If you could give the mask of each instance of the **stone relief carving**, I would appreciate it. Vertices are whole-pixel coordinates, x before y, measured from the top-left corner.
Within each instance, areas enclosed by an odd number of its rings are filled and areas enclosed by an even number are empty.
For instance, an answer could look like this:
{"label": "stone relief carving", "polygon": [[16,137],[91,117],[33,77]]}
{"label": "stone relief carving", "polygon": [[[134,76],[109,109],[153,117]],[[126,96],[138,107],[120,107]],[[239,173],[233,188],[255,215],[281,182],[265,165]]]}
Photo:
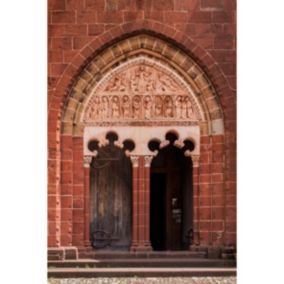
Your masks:
{"label": "stone relief carving", "polygon": [[157,117],[161,117],[163,113],[163,100],[161,96],[155,96],[155,116]]}
{"label": "stone relief carving", "polygon": [[120,104],[119,101],[119,97],[117,96],[113,96],[112,99],[112,117],[114,118],[118,118],[120,115],[120,107],[119,109]]}
{"label": "stone relief carving", "polygon": [[193,114],[192,105],[188,97],[184,97],[182,103],[182,118],[191,118]]}
{"label": "stone relief carving", "polygon": [[178,119],[182,117],[182,96],[177,96],[175,103],[176,115],[176,116]]}
{"label": "stone relief carving", "polygon": [[158,77],[157,84],[158,82],[158,91],[166,92],[167,91],[176,91],[178,87],[170,77],[163,74],[159,74]]}
{"label": "stone relief carving", "polygon": [[137,95],[133,97],[132,109],[133,111],[133,117],[134,119],[138,119],[140,118],[141,108],[141,100],[140,96]]}
{"label": "stone relief carving", "polygon": [[175,79],[151,66],[141,63],[128,68],[122,72],[116,74],[109,79],[91,98],[85,110],[84,121],[98,123],[103,122],[144,121],[166,121],[170,120],[179,121],[197,120],[196,112],[194,108],[194,104],[191,100],[187,91],[175,81]]}
{"label": "stone relief carving", "polygon": [[129,97],[130,96],[124,95],[122,98],[122,117],[124,118],[128,118],[130,117],[131,109],[130,111],[131,105],[131,101]]}
{"label": "stone relief carving", "polygon": [[99,110],[99,117],[97,118],[100,118],[104,119],[108,117],[108,113],[109,107],[108,97],[107,96],[103,96],[100,101]]}
{"label": "stone relief carving", "polygon": [[174,113],[173,112],[173,104],[172,97],[170,96],[166,96],[165,99],[165,117],[173,117]]}
{"label": "stone relief carving", "polygon": [[145,119],[151,119],[152,111],[152,98],[148,95],[144,97],[144,115]]}

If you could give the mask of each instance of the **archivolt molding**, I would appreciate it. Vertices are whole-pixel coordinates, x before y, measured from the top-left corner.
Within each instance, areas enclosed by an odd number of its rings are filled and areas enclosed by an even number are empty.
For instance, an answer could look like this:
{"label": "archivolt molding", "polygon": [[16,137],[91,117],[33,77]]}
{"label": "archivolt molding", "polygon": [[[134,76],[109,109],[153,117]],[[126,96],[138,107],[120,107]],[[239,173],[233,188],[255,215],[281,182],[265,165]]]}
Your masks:
{"label": "archivolt molding", "polygon": [[[105,125],[122,124],[117,119],[118,117],[127,116],[127,110],[123,115],[123,96],[127,95],[131,100],[137,95],[136,100],[138,105],[144,106],[134,118],[133,108],[129,111],[130,119],[122,119],[127,125],[142,125],[146,120],[159,121],[159,125],[165,125],[174,120],[176,124],[185,125],[199,124],[204,132],[212,132],[212,124],[218,132],[222,132],[222,112],[213,87],[206,75],[196,63],[186,54],[171,44],[153,36],[141,34],[121,41],[105,50],[87,66],[74,86],[63,117],[63,133],[83,136],[83,130],[86,125]],[[164,75],[172,80],[178,88],[159,93],[142,91],[138,94],[130,94],[120,89],[117,93],[115,80],[121,80],[121,74],[135,74],[135,68],[139,68],[144,65],[148,69]],[[184,102],[183,115],[179,113],[178,106],[173,105],[177,102],[179,92],[183,93],[181,100],[181,106],[184,99],[188,96],[187,110]],[[155,115],[155,102],[160,94],[163,104],[163,115]],[[147,114],[147,98],[152,105]],[[102,102],[107,87],[109,94],[105,94],[105,107]],[[164,88],[171,81],[167,79],[164,84]],[[167,113],[165,103],[168,102],[169,107]],[[133,107],[134,101],[128,102]],[[133,80],[128,77],[129,84]],[[125,106],[128,104],[125,96]],[[97,111],[97,117],[93,113]],[[99,108],[101,112],[98,116]]]}

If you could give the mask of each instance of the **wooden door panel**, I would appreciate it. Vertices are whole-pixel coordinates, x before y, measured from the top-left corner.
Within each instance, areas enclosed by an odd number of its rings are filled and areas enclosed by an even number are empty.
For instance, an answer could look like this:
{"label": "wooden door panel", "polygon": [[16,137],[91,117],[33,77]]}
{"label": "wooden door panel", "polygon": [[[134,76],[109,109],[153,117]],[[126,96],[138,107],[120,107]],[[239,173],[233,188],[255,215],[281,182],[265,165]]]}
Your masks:
{"label": "wooden door panel", "polygon": [[131,163],[120,150],[116,149],[116,151],[113,150],[106,153],[100,153],[92,166],[93,176],[91,182],[91,197],[92,201],[91,218],[91,227],[92,237],[95,238],[94,242],[94,246],[98,248],[119,249],[128,249],[131,242]]}

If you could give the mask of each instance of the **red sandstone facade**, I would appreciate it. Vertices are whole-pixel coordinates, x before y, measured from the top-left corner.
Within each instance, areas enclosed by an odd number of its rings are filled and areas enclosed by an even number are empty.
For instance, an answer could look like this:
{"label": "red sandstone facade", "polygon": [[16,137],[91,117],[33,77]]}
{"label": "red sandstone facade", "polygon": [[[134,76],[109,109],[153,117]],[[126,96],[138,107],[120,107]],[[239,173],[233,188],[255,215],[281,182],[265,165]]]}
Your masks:
{"label": "red sandstone facade", "polygon": [[[142,54],[175,65],[179,73],[196,87],[195,96],[202,106],[203,121],[199,122],[200,134],[198,144],[200,153],[191,156],[193,172],[193,219],[194,245],[210,247],[236,246],[236,11],[235,0],[120,0],[49,0],[48,31],[49,42],[48,101],[48,249],[84,248],[91,249],[90,236],[90,162],[96,157],[89,157],[84,149],[84,130],[86,125],[76,118],[85,113],[79,106],[85,102],[85,97],[92,97],[93,79],[100,74],[107,74],[120,58],[130,58],[134,55],[138,57]],[[149,227],[149,208],[139,202],[149,202],[150,178],[150,165],[145,167],[146,155],[138,155],[136,163],[132,162],[132,200],[139,196],[137,203],[132,201],[132,238],[130,250],[151,250]],[[223,125],[214,130],[216,120]],[[119,51],[115,53],[116,46],[120,46]],[[127,41],[127,48],[123,45]]]}

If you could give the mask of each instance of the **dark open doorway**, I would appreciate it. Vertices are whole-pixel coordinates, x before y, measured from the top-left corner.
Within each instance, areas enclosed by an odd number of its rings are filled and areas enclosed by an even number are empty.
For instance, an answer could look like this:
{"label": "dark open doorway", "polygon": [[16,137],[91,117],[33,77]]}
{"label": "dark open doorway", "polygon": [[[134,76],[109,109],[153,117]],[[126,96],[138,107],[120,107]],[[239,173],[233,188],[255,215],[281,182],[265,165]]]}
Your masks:
{"label": "dark open doorway", "polygon": [[151,190],[150,199],[151,200],[150,205],[150,220],[151,218],[150,227],[150,237],[152,246],[154,250],[166,250],[166,245],[164,236],[166,232],[166,226],[164,217],[166,213],[166,173],[152,173],[150,178],[151,182],[151,188],[156,190]]}
{"label": "dark open doorway", "polygon": [[192,163],[190,158],[185,157],[183,151],[171,144],[158,152],[160,153],[153,159],[151,167],[151,180],[150,184],[151,188],[150,201],[150,238],[153,249],[158,251],[165,250],[181,250],[188,249],[189,243],[189,232],[193,225],[193,209],[192,176]]}

